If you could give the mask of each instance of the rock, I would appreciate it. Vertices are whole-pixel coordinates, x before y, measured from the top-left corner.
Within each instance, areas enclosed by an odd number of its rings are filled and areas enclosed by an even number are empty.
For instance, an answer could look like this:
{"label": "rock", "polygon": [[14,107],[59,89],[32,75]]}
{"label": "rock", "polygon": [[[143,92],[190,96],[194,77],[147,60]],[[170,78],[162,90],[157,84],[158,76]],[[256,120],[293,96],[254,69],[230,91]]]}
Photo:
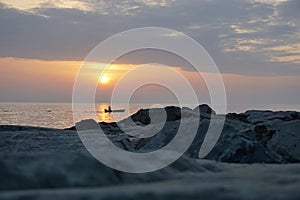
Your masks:
{"label": "rock", "polygon": [[[70,130],[62,130],[33,127],[13,126],[0,126],[0,180],[5,184],[0,184],[0,199],[127,199],[140,199],[148,195],[149,199],[196,199],[200,197],[214,199],[275,199],[299,199],[300,193],[299,187],[300,179],[300,126],[299,113],[295,112],[249,111],[239,114],[228,114],[220,137],[215,146],[205,159],[198,159],[198,153],[211,121],[208,117],[199,117],[195,112],[184,108],[180,116],[180,108],[170,107],[165,110],[168,115],[163,127],[156,135],[146,138],[139,138],[123,133],[116,123],[97,123],[92,120],[84,120],[76,125],[92,129],[100,126],[109,133],[107,137],[119,148],[136,153],[151,152],[168,145],[175,136],[180,124],[187,125],[200,122],[195,139],[190,147],[182,157],[167,167],[151,173],[135,174],[124,173],[110,168],[99,162],[86,150],[74,128]],[[141,110],[133,116],[136,122],[141,124],[140,128],[150,129],[159,127],[161,124],[150,123],[149,115],[161,113],[162,109],[151,109],[151,113],[147,110]],[[185,134],[191,133],[191,126],[186,126]],[[269,187],[256,187],[259,185],[266,185]],[[273,163],[271,165],[258,163]],[[139,164],[133,161],[132,165]],[[128,130],[135,132],[134,128]],[[251,165],[240,163],[252,163]],[[216,114],[215,118],[221,117]]]}
{"label": "rock", "polygon": [[200,116],[199,112],[195,112],[191,109],[188,109],[182,108],[181,113],[181,118],[189,118],[191,117],[200,118]]}
{"label": "rock", "polygon": [[62,129],[65,130],[76,130],[76,126],[73,126],[68,128]]}
{"label": "rock", "polygon": [[228,113],[226,116],[227,119],[232,120],[237,120],[245,123],[249,123],[248,119],[247,118],[248,116],[242,113],[241,114],[233,113]]}
{"label": "rock", "polygon": [[258,164],[249,165],[241,164],[238,165],[205,160],[190,159],[184,156],[166,168],[151,173],[133,174],[125,173],[114,170],[102,164],[88,154],[68,153],[63,154],[12,154],[8,156],[0,155],[0,165],[1,169],[0,173],[1,181],[6,184],[0,184],[0,199],[8,199],[12,200],[21,199],[54,199],[59,200],[70,199],[74,200],[91,199],[120,199],[124,200],[137,199],[149,199],[153,200],[170,199],[184,200],[189,199],[229,199],[269,199],[298,199],[300,195],[299,187],[300,177],[299,164],[276,165]]}
{"label": "rock", "polygon": [[[137,113],[136,113],[130,116],[130,117],[136,124],[139,123],[144,124],[142,125],[147,125],[151,123],[157,123],[165,121],[175,121],[181,119],[181,109],[178,107],[172,106],[168,106],[164,108],[140,109]],[[122,120],[121,122],[125,122],[129,119],[124,119],[126,120]],[[163,117],[166,113],[166,119]]]}
{"label": "rock", "polygon": [[145,138],[142,138],[142,140],[141,138],[135,146],[135,150],[138,150],[146,144],[147,142]]}
{"label": "rock", "polygon": [[216,115],[216,112],[206,104],[201,104],[203,105],[200,105],[193,109],[194,112],[198,112],[198,114],[200,110],[200,115],[204,114],[211,115]]}
{"label": "rock", "polygon": [[300,121],[298,120],[294,120],[292,121],[284,121],[281,123],[276,123],[272,129],[276,130],[276,132],[268,142],[267,145],[267,149],[271,149],[284,158],[285,162],[300,162],[300,131]]}
{"label": "rock", "polygon": [[244,113],[247,117],[247,119],[250,123],[255,124],[257,124],[265,122],[270,122],[278,120],[281,121],[289,121],[298,120],[300,119],[300,115],[298,112],[292,111],[271,111],[249,110],[251,111],[247,111]]}
{"label": "rock", "polygon": [[145,125],[150,124],[151,120],[149,114],[149,109],[140,109],[139,111],[131,116],[131,119],[135,122],[139,122]]}
{"label": "rock", "polygon": [[188,107],[182,107],[182,110],[185,111],[192,111],[194,110]]}
{"label": "rock", "polygon": [[181,119],[181,109],[178,107],[172,106],[169,106],[165,107],[165,108],[167,115],[167,121],[175,121]]}
{"label": "rock", "polygon": [[[243,113],[241,114],[230,114],[227,118],[220,138],[212,151],[206,158],[209,159],[227,162],[248,163],[266,162],[267,163],[278,163],[297,162],[299,161],[300,149],[298,143],[300,143],[300,135],[295,134],[300,130],[300,123],[299,120],[287,121],[281,120],[286,118],[281,114],[281,119],[276,119],[274,118],[276,126],[268,120],[271,116],[267,113],[267,120],[261,117],[261,124],[251,123],[247,120],[247,114]],[[161,131],[152,137],[144,141],[138,145],[138,152],[148,152],[159,149],[168,144],[175,137],[177,128],[175,122],[170,121]],[[201,146],[210,122],[210,119],[206,118],[201,118],[199,127],[196,138],[186,153],[187,157],[198,158],[198,153]],[[293,128],[289,127],[284,130],[286,139],[276,140],[283,130],[281,126],[287,122],[299,124],[299,127]],[[189,121],[197,120],[197,117],[190,116]],[[290,113],[285,113],[289,116]],[[281,145],[275,145],[275,143],[279,144]],[[183,120],[181,123],[185,123]],[[271,147],[270,144],[274,144]]]}
{"label": "rock", "polygon": [[95,120],[91,119],[86,119],[81,121],[77,123],[76,124],[76,130],[88,130],[99,129],[100,127],[99,125]]}
{"label": "rock", "polygon": [[[247,163],[267,162],[268,163],[279,163],[300,162],[300,126],[299,113],[288,111],[283,112],[261,111],[254,110],[239,114],[227,114],[223,131],[217,143],[206,159],[228,162]],[[134,152],[151,152],[166,146],[176,135],[180,124],[197,122],[201,125],[198,128],[196,137],[185,155],[191,158],[198,158],[198,153],[202,144],[211,120],[208,116],[199,118],[195,112],[185,108],[181,109],[177,107],[171,106],[164,109],[160,108],[154,109],[142,109],[131,116],[136,123],[140,123],[142,129],[146,132],[150,130],[158,131],[157,133],[143,139],[137,136],[126,134],[121,129],[125,127],[127,133],[140,132],[136,128],[129,126],[120,127],[115,123],[100,123],[101,128],[107,133],[107,137],[118,147]],[[61,130],[14,126],[0,126],[0,149],[2,152],[47,151],[66,151],[80,149],[84,149],[75,130]],[[90,129],[99,128],[99,124],[92,120],[84,120],[76,125]],[[167,123],[152,121],[150,117],[163,112],[167,113]],[[206,108],[206,112],[210,112],[207,106],[203,105],[198,107]],[[185,129],[187,135],[193,130]],[[221,117],[216,114],[216,118]],[[162,129],[158,129],[161,125]]]}
{"label": "rock", "polygon": [[268,130],[266,126],[264,125],[258,125],[254,127],[254,130],[256,134],[256,139],[259,140],[263,138],[263,136],[267,134],[268,132]]}
{"label": "rock", "polygon": [[296,112],[292,112],[290,115],[293,120],[300,120],[300,113]]}

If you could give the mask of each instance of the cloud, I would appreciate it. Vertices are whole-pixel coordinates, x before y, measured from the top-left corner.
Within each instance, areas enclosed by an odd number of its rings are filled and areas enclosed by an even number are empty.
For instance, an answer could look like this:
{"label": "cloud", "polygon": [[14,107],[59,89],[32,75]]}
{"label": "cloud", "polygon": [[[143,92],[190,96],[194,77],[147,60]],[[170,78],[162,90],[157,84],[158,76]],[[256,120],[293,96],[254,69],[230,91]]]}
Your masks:
{"label": "cloud", "polygon": [[[180,0],[163,0],[159,1],[149,0],[140,1],[132,0],[97,1],[93,0],[84,1],[74,0],[63,1],[59,0],[43,1],[16,1],[0,0],[4,4],[0,4],[0,24],[1,28],[0,33],[0,57],[9,57],[32,58],[50,60],[81,60],[99,43],[113,34],[132,28],[148,26],[155,26],[169,28],[185,33],[196,40],[205,47],[217,64],[222,72],[242,74],[300,74],[298,44],[300,40],[299,21],[300,5],[298,0],[249,0],[245,1],[235,0],[226,0],[222,1],[212,0],[199,1],[195,0],[186,1]],[[131,59],[123,59],[129,62],[136,62]],[[143,59],[137,59],[142,63]]]}
{"label": "cloud", "polygon": [[181,32],[171,32],[173,33],[163,34],[163,36],[170,37],[179,37],[183,35],[183,33]]}
{"label": "cloud", "polygon": [[257,2],[271,5],[273,6],[277,6],[283,3],[289,1],[287,0],[249,0],[253,2]]}
{"label": "cloud", "polygon": [[142,6],[153,7],[168,7],[176,0],[134,0],[130,1],[116,0],[112,1],[102,0],[90,0],[86,1],[76,0],[28,0],[24,1],[12,0],[0,0],[0,2],[5,4],[9,7],[17,9],[23,11],[35,11],[35,13],[39,13],[39,9],[47,9],[51,8],[60,9],[77,9],[82,11],[91,12],[95,12],[99,14],[104,14],[104,15],[108,14],[121,15],[131,15],[135,13],[133,12]]}

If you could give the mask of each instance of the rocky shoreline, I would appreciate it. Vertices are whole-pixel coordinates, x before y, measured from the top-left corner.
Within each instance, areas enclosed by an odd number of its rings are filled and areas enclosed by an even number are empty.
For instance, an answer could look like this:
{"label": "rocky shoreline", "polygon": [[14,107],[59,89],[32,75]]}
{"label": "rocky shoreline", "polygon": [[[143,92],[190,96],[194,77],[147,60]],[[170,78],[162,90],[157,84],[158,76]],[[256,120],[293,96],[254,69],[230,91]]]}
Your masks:
{"label": "rocky shoreline", "polygon": [[[225,162],[244,163],[295,163],[300,162],[300,134],[297,133],[300,131],[300,113],[293,111],[265,111],[253,110],[238,114],[234,113],[230,113],[226,115],[217,115],[209,106],[204,104],[198,107],[193,110],[188,108],[181,108],[172,106],[166,107],[166,122],[163,126],[158,124],[162,121],[161,116],[163,109],[142,109],[128,118],[117,123],[99,123],[101,127],[112,141],[121,148],[135,152],[147,152],[159,149],[169,143],[175,136],[180,123],[184,123],[184,120],[192,120],[199,119],[199,126],[196,137],[191,146],[186,153],[190,158],[196,158],[208,128],[212,114],[216,119],[225,117],[225,122],[221,136],[213,149],[205,159]],[[158,126],[162,127],[153,137],[143,138],[135,138],[130,136],[134,132],[141,132],[151,130]],[[134,125],[141,126],[134,130],[130,125],[129,120],[134,122]],[[80,122],[79,125],[85,124],[88,126],[89,120]],[[122,128],[126,130],[129,134],[123,134]],[[76,130],[75,126],[66,130]],[[128,132],[128,127],[131,128]]]}
{"label": "rocky shoreline", "polygon": [[[196,137],[190,147],[181,158],[169,166],[158,171],[144,174],[132,174],[120,172],[109,168],[99,162],[90,155],[83,145],[77,133],[75,126],[64,130],[44,128],[4,125],[0,125],[0,199],[45,198],[100,199],[133,199],[149,197],[149,199],[195,199],[209,197],[213,199],[255,199],[259,198],[280,199],[298,199],[300,195],[299,189],[300,183],[300,113],[292,111],[265,111],[253,110],[238,114],[232,113],[225,115],[217,115],[208,105],[201,105],[193,110],[188,108],[166,107],[166,123],[160,124],[162,109],[142,109],[130,117],[117,123],[99,123],[107,136],[115,145],[126,150],[138,153],[154,151],[168,144],[174,137],[180,124],[198,120],[199,124]],[[203,159],[198,159],[198,153],[213,115],[216,118],[225,118],[225,124],[221,136],[212,151]],[[154,136],[142,138],[138,137],[142,131],[158,131]],[[85,120],[76,125],[91,123],[91,120]],[[132,120],[136,126],[129,125]]]}

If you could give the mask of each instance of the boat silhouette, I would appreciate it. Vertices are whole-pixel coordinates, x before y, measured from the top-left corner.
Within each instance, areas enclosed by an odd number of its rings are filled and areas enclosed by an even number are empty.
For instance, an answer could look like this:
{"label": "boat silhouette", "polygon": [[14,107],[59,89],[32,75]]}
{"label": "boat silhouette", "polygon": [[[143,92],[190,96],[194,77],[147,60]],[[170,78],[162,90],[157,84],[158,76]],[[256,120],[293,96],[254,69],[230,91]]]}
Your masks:
{"label": "boat silhouette", "polygon": [[125,109],[121,109],[115,110],[104,109],[105,114],[106,113],[117,112],[125,112]]}

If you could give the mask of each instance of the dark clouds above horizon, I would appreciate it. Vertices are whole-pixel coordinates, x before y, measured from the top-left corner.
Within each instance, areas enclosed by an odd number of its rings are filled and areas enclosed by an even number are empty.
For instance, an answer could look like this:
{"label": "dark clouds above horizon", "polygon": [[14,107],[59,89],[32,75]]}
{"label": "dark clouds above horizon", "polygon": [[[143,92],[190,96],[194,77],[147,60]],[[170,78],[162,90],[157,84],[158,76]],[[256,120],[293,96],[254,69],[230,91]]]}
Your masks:
{"label": "dark clouds above horizon", "polygon": [[25,5],[6,0],[0,0],[0,47],[0,57],[11,57],[50,60],[83,60],[88,53],[100,42],[112,35],[128,29],[149,26],[164,27],[181,31],[198,41],[210,54],[222,72],[227,73],[266,75],[300,75],[300,0],[294,0],[221,0],[206,0],[200,1],[194,0],[186,1],[182,0],[158,1],[147,0],[141,1],[123,1],[119,0],[111,1],[96,1],[92,0],[86,1],[66,1],[54,0],[37,2],[31,6]]}

